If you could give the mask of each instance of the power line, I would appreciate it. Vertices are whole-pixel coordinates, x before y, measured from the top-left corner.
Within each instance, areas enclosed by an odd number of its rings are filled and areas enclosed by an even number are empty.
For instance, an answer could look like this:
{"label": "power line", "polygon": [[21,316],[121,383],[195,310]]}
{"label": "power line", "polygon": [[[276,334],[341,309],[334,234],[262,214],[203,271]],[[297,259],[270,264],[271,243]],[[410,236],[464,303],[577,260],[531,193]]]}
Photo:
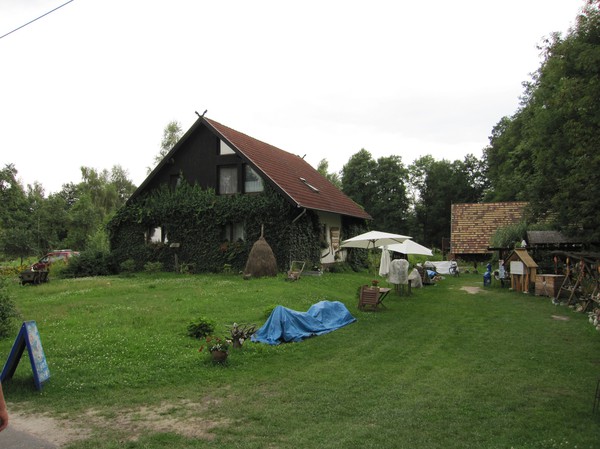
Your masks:
{"label": "power line", "polygon": [[68,0],[68,1],[61,5],[32,20],[5,34],[1,36],[0,35],[0,39],[1,39],[17,31],[34,22],[57,10],[70,3],[75,0]]}

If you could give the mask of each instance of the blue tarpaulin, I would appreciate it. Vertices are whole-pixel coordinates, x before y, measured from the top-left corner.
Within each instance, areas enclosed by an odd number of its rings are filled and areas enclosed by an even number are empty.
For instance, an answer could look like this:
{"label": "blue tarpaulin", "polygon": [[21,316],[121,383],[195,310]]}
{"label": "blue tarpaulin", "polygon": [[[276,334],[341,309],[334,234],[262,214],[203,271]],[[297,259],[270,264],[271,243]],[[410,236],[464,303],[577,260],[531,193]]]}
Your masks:
{"label": "blue tarpaulin", "polygon": [[344,304],[338,301],[320,301],[309,308],[307,312],[300,312],[278,305],[273,311],[263,326],[251,337],[251,341],[277,345],[284,342],[298,342],[306,338],[331,332],[357,320],[350,313]]}

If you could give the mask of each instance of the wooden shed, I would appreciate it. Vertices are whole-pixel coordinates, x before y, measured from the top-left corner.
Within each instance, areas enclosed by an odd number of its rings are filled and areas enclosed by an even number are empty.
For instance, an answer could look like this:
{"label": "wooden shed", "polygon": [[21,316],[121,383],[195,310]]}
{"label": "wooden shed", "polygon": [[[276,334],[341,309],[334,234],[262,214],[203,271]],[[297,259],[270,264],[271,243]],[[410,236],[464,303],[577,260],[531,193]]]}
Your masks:
{"label": "wooden shed", "polygon": [[528,293],[535,284],[538,265],[536,263],[530,256],[525,248],[515,248],[513,252],[510,254],[505,262],[505,267],[509,270],[511,282],[511,288],[516,291],[521,292]]}

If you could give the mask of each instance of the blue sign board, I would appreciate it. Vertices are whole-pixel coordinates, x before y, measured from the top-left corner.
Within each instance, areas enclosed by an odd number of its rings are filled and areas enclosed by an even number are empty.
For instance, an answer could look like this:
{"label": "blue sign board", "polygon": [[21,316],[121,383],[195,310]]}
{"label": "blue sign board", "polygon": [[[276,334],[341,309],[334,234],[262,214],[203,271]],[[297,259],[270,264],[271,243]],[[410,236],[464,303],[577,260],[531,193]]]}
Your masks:
{"label": "blue sign board", "polygon": [[42,384],[49,379],[50,375],[48,366],[42,346],[37,326],[35,321],[28,321],[23,323],[19,333],[16,338],[6,363],[0,376],[0,382],[12,378],[16,370],[25,348],[27,349],[33,372],[35,384],[38,390],[42,390]]}

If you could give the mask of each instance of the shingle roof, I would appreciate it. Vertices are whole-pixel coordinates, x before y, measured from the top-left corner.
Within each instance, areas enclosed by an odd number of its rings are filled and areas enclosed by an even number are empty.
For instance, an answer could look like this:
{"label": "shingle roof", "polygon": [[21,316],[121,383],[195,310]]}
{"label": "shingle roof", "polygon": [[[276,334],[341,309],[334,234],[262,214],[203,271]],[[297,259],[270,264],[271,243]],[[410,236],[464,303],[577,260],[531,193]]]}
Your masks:
{"label": "shingle roof", "polygon": [[299,207],[315,210],[329,212],[366,219],[371,219],[370,215],[356,203],[348,197],[302,158],[292,154],[223,125],[215,121],[201,116],[200,120],[204,122],[221,136],[229,145],[240,153],[263,177],[268,179],[283,193]]}
{"label": "shingle roof", "polygon": [[565,244],[582,243],[576,239],[568,237],[558,231],[527,231],[527,241],[530,246],[547,245],[558,245]]}
{"label": "shingle roof", "polygon": [[506,262],[515,261],[519,259],[527,266],[525,267],[531,268],[538,267],[538,265],[532,258],[528,253],[526,248],[515,248],[511,254],[507,257]]}

